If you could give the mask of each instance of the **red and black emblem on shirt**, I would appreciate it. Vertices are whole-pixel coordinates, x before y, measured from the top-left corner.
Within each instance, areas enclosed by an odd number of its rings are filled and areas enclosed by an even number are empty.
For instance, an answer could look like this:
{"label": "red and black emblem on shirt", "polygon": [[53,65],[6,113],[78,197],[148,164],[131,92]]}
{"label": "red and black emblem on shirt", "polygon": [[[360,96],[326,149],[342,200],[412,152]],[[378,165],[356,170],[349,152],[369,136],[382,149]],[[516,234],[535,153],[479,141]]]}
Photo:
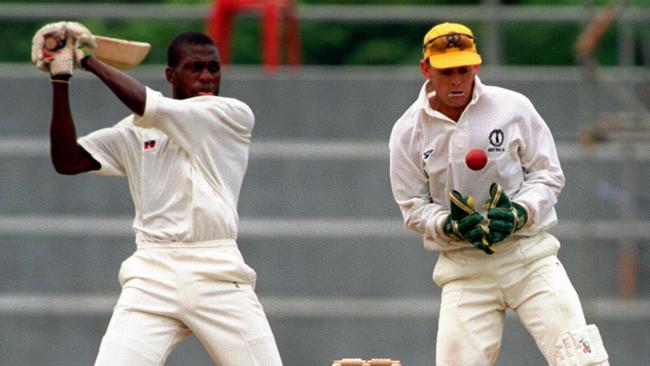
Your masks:
{"label": "red and black emblem on shirt", "polygon": [[148,140],[144,142],[143,146],[143,150],[151,150],[155,148],[156,146],[156,140]]}

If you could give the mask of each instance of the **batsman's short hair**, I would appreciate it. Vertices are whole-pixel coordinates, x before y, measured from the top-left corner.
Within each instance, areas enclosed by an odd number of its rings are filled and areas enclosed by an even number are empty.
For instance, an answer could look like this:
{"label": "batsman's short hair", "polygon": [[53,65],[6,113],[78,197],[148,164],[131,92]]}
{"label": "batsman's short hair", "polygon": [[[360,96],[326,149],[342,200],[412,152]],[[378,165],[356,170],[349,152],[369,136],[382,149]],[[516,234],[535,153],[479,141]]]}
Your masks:
{"label": "batsman's short hair", "polygon": [[167,53],[167,63],[169,67],[176,67],[180,61],[183,47],[187,45],[212,45],[216,47],[216,45],[210,37],[203,33],[190,31],[188,32],[183,32],[173,39],[168,48]]}

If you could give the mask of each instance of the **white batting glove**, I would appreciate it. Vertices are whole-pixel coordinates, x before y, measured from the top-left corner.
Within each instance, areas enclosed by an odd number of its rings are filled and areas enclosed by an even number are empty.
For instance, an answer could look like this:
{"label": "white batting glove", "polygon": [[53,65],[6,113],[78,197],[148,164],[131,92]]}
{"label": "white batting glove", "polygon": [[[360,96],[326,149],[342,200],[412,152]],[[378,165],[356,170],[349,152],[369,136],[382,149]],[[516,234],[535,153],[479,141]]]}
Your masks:
{"label": "white batting glove", "polygon": [[38,30],[32,39],[32,61],[40,71],[50,72],[50,64],[54,59],[54,55],[61,49],[65,47],[65,22],[58,22],[44,25],[41,29]]}
{"label": "white batting glove", "polygon": [[[57,56],[66,46],[66,41],[65,22],[57,22],[48,24],[44,26],[36,32],[32,40],[32,48],[31,57],[37,68],[42,71],[48,72],[52,75],[66,72],[72,74],[72,63],[68,68],[66,57],[60,56],[58,61],[54,62]],[[56,66],[52,67],[53,62]]]}
{"label": "white batting glove", "polygon": [[82,24],[75,22],[66,22],[65,27],[66,31],[74,40],[74,64],[75,68],[81,68],[81,62],[84,58],[93,54],[92,52],[96,47],[96,40],[94,35]]}
{"label": "white batting glove", "polygon": [[57,75],[71,75],[74,68],[79,68],[81,60],[89,54],[92,54],[92,50],[96,47],[96,43],[95,38],[86,27],[76,22],[69,22],[63,21],[44,25],[34,36],[32,42],[32,60],[38,69],[45,72],[49,72],[52,76]]}

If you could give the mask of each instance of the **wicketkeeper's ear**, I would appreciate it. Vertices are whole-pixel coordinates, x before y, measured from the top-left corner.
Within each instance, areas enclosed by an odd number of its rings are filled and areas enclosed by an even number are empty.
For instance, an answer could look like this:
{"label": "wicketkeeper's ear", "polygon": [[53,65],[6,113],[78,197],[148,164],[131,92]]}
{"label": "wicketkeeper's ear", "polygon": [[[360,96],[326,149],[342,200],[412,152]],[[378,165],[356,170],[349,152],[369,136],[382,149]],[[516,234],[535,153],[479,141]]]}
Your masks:
{"label": "wicketkeeper's ear", "polygon": [[422,61],[421,59],[419,64],[422,75],[427,79],[431,79],[431,73],[432,69],[428,60],[429,59],[423,59]]}

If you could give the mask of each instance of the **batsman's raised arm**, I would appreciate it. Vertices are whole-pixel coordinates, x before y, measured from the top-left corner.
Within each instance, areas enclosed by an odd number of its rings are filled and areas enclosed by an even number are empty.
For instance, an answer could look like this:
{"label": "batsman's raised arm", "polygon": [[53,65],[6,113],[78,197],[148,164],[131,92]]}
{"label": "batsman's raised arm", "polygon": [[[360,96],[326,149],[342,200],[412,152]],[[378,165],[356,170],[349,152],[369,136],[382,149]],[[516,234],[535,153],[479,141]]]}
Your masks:
{"label": "batsman's raised arm", "polygon": [[146,89],[143,84],[121,71],[103,62],[92,54],[96,44],[95,38],[85,26],[75,22],[62,21],[45,25],[34,34],[32,45],[32,59],[39,70],[50,73],[53,89],[53,106],[50,132],[52,161],[56,171],[62,174],[76,174],[100,169],[102,165],[77,143],[77,136],[70,107],[69,94],[69,84],[74,69],[82,67],[95,75],[106,84],[117,97],[133,112],[140,115],[144,114],[146,99]]}
{"label": "batsman's raised arm", "polygon": [[77,136],[76,131],[70,110],[67,80],[60,77],[56,79],[52,79],[53,91],[53,108],[50,129],[51,157],[53,165],[58,173],[68,175],[81,173],[100,169],[100,164],[84,149],[77,142]]}
{"label": "batsman's raised arm", "polygon": [[47,24],[37,31],[32,40],[32,60],[40,71],[49,73],[53,87],[52,116],[50,129],[51,149],[51,158],[56,171],[62,174],[74,174],[99,169],[100,165],[90,154],[77,144],[77,138],[69,103],[68,84],[76,64],[76,52],[81,52],[80,47],[86,47],[90,50],[94,45],[94,39],[86,28],[77,23],[63,21]]}
{"label": "batsman's raised arm", "polygon": [[79,61],[82,67],[95,75],[106,84],[117,97],[133,112],[139,115],[143,114],[145,109],[146,95],[146,90],[145,85],[123,72],[103,62],[91,54],[85,56]]}

